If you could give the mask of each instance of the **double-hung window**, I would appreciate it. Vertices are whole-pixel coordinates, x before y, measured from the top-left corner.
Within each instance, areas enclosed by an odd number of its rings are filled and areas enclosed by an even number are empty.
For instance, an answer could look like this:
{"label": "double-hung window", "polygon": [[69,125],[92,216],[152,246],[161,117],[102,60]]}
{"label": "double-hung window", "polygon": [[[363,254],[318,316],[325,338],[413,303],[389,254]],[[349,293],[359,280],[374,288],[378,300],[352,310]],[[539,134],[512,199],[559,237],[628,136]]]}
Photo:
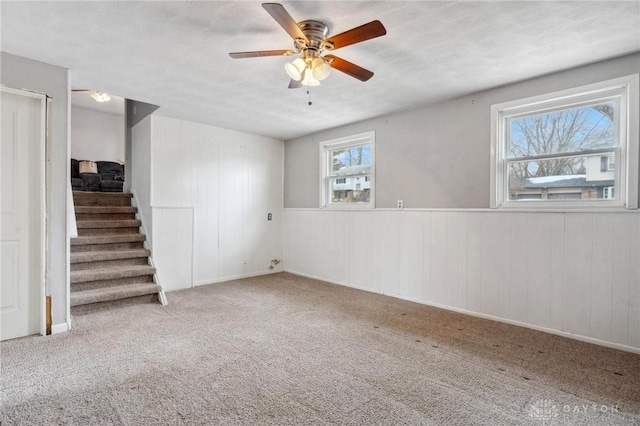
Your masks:
{"label": "double-hung window", "polygon": [[592,85],[492,106],[492,207],[561,207],[612,206],[638,208],[638,74]]}
{"label": "double-hung window", "polygon": [[320,204],[322,208],[374,208],[374,155],[375,135],[374,131],[361,134],[327,141],[320,143],[321,174],[320,181]]}

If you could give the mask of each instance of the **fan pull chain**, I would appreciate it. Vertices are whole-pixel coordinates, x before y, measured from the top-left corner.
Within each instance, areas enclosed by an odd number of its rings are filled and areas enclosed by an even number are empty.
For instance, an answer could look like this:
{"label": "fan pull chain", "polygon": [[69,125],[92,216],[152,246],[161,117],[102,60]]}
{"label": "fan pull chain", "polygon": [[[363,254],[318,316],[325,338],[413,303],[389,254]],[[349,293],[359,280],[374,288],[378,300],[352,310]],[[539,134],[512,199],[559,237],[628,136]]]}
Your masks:
{"label": "fan pull chain", "polygon": [[311,97],[310,90],[306,90],[308,91],[306,92],[308,96],[308,105],[311,106],[312,106],[312,102]]}

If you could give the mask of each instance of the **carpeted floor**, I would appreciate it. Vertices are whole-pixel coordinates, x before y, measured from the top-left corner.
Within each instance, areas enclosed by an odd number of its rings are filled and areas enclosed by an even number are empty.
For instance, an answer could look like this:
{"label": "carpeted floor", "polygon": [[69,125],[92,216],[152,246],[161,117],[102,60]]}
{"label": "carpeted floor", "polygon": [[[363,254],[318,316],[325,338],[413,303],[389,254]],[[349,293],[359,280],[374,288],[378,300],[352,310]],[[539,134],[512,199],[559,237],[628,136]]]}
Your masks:
{"label": "carpeted floor", "polygon": [[542,333],[282,273],[168,293],[169,306],[117,304],[110,311],[102,308],[75,311],[73,331],[48,337],[30,337],[1,343],[1,377],[2,425],[26,424],[121,425],[186,424],[192,425],[232,424],[457,425],[640,425],[640,356]]}

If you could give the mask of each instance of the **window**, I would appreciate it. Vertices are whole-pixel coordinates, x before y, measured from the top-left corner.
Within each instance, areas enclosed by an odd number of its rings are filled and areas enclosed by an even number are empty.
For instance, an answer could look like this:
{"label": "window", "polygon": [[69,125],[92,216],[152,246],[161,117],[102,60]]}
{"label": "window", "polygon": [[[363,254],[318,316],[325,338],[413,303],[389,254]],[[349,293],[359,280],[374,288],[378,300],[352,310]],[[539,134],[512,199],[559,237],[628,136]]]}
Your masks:
{"label": "window", "polygon": [[321,199],[320,203],[322,208],[374,208],[374,152],[375,132],[369,132],[361,134],[320,143],[321,173]]}
{"label": "window", "polygon": [[606,187],[604,188],[603,189],[603,197],[601,198],[608,199],[614,199],[614,187]]}
{"label": "window", "polygon": [[622,206],[638,208],[638,74],[618,79],[542,96],[504,103],[492,106],[492,175],[492,207],[555,207]]}
{"label": "window", "polygon": [[601,172],[614,171],[615,169],[615,156],[611,155],[607,156],[602,156],[600,159],[600,170]]}
{"label": "window", "polygon": [[612,155],[607,157],[607,171],[614,171],[615,169],[615,156]]}

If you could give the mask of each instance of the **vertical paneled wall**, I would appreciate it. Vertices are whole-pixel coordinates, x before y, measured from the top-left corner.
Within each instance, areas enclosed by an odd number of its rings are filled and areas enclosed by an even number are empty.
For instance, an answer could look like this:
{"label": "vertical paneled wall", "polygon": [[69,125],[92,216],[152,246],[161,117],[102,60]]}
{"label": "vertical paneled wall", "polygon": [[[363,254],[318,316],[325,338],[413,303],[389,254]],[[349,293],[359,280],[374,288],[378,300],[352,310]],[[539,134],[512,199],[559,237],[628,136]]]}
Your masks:
{"label": "vertical paneled wall", "polygon": [[167,291],[183,288],[191,287],[193,282],[193,254],[194,250],[193,227],[193,208],[153,207],[153,235],[152,254],[160,285]]}
{"label": "vertical paneled wall", "polygon": [[[282,259],[281,227],[282,213],[282,141],[165,117],[151,116],[151,202],[153,213],[153,255],[161,283],[166,290],[171,290],[216,282],[234,278],[276,271],[269,268],[272,259]],[[272,213],[272,221],[267,220],[268,213]]]}
{"label": "vertical paneled wall", "polygon": [[637,212],[597,213],[560,212],[556,213],[508,212],[481,210],[428,210],[323,211],[315,209],[284,209],[284,260],[285,270],[371,291],[539,328],[601,341],[640,352],[640,216]]}
{"label": "vertical paneled wall", "polygon": [[144,231],[147,235],[147,242],[152,243],[152,234],[153,225],[150,198],[151,200],[151,164],[150,160],[151,144],[151,118],[148,116],[131,129],[131,157],[128,162],[131,167],[131,173],[127,176],[130,186],[131,191],[134,195],[134,201],[135,205],[138,209],[138,214],[144,225]]}

